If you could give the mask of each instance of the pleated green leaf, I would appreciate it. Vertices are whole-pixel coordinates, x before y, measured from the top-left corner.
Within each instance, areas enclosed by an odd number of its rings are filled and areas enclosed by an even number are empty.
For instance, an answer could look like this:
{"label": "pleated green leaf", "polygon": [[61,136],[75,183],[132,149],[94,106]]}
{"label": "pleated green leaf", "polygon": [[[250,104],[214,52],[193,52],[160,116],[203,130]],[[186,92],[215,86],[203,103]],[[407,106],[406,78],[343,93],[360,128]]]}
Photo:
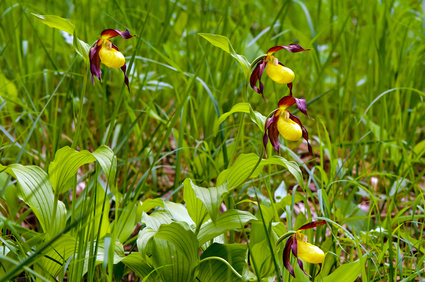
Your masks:
{"label": "pleated green leaf", "polygon": [[173,282],[190,281],[195,281],[195,270],[196,265],[192,265],[184,254],[177,250],[176,246],[170,242],[163,239],[152,238],[150,242],[152,254],[150,258],[153,266],[157,272],[160,278],[159,281]]}
{"label": "pleated green leaf", "polygon": [[225,120],[231,115],[235,113],[247,113],[249,114],[252,121],[253,122],[257,125],[260,130],[264,133],[266,119],[267,119],[265,116],[258,112],[253,110],[250,104],[248,103],[239,103],[235,105],[234,105],[230,111],[223,114],[220,117],[215,123],[214,128],[214,130],[215,136],[218,131],[220,124]]}
{"label": "pleated green leaf", "polygon": [[209,219],[208,214],[208,212],[205,206],[202,201],[198,198],[196,196],[191,179],[187,178],[184,182],[184,187],[183,196],[186,206],[188,213],[197,226],[199,226],[203,222]]}
{"label": "pleated green leaf", "polygon": [[245,75],[246,76],[249,74],[250,70],[250,64],[247,59],[243,56],[236,53],[232,45],[227,37],[221,35],[206,33],[198,33],[198,36],[199,35],[208,41],[213,45],[220,48],[231,55],[239,64],[241,68]]}
{"label": "pleated green leaf", "polygon": [[111,228],[117,228],[117,237],[120,243],[122,243],[126,241],[134,230],[135,227],[137,223],[136,221],[137,213],[137,206],[135,205],[128,205],[121,209],[119,213],[119,217],[113,222],[113,227]]}
{"label": "pleated green leaf", "polygon": [[[201,200],[205,208],[214,224],[216,223],[216,219],[219,214],[219,208],[221,204],[223,196],[227,191],[227,182],[217,187],[206,188],[200,187],[194,184],[191,179],[185,179],[185,189],[192,189],[197,199]],[[193,206],[196,206],[196,201],[195,204],[192,203],[194,200],[188,196],[187,200],[192,202],[189,205],[191,209],[191,213],[199,220],[199,215],[197,218],[197,213],[203,214],[202,207],[198,210],[193,209]],[[200,222],[198,220],[198,225]],[[190,196],[193,197],[193,195]]]}
{"label": "pleated green leaf", "polygon": [[177,250],[178,251],[185,255],[185,256],[193,266],[199,264],[198,245],[198,240],[195,235],[190,229],[188,225],[184,222],[172,222],[171,224],[165,225],[161,225],[156,234],[155,238],[163,239],[173,243]]}
{"label": "pleated green leaf", "polygon": [[362,264],[360,260],[357,260],[357,261],[339,266],[336,270],[329,275],[323,278],[322,282],[341,281],[355,281],[359,276],[362,270],[363,265]]}
{"label": "pleated green leaf", "polygon": [[140,278],[144,278],[146,282],[151,282],[158,281],[158,275],[155,269],[145,261],[143,257],[138,253],[132,253],[127,256],[121,261],[124,264],[130,269],[136,273]]}
{"label": "pleated green leaf", "polygon": [[[149,246],[142,246],[146,249],[150,249],[151,261],[163,281],[194,281],[195,277],[195,271],[199,263],[198,241],[194,233],[190,230],[188,225],[184,222],[173,222],[169,224],[162,224],[156,233],[147,240],[143,239]],[[140,232],[139,234],[139,240],[141,237]],[[152,229],[149,233],[152,234]]]}
{"label": "pleated green leaf", "polygon": [[117,159],[114,153],[111,148],[107,147],[109,146],[102,145],[91,154],[96,158],[96,159],[101,167],[107,178],[110,187],[114,187],[115,185],[115,179],[117,168]]}
{"label": "pleated green leaf", "polygon": [[13,164],[6,167],[0,165],[0,169],[13,176],[17,179],[20,195],[25,203],[31,208],[39,221],[43,231],[51,235],[57,234],[66,227],[66,209],[64,204],[60,201],[55,202],[53,190],[48,176],[40,167],[34,166],[24,166],[17,164]]}
{"label": "pleated green leaf", "polygon": [[34,16],[40,21],[45,24],[53,28],[55,28],[66,32],[72,35],[74,32],[75,26],[67,19],[58,16],[52,15],[47,15],[31,14]]}
{"label": "pleated green leaf", "polygon": [[41,15],[32,13],[32,15],[36,17],[36,19],[49,26],[66,32],[73,36],[73,46],[76,52],[87,62],[89,61],[89,55],[90,45],[83,41],[78,38],[75,33],[75,25],[71,23],[68,19],[53,15]]}
{"label": "pleated green leaf", "polygon": [[175,221],[180,221],[185,222],[189,225],[191,229],[195,229],[195,224],[194,222],[188,213],[187,209],[182,205],[183,204],[166,201],[165,203],[164,201],[164,207],[167,212]]}
{"label": "pleated green leaf", "polygon": [[229,210],[219,215],[215,224],[211,221],[204,223],[200,229],[198,236],[199,244],[202,245],[219,235],[230,230],[243,228],[241,227],[248,222],[259,220],[255,216],[248,212],[237,210]]}
{"label": "pleated green leaf", "polygon": [[103,145],[91,154],[88,150],[83,150],[79,152],[67,146],[60,149],[56,152],[55,159],[51,163],[49,167],[49,173],[53,188],[59,194],[66,192],[68,188],[68,182],[77,173],[79,168],[84,165],[93,162],[97,160],[105,173],[108,180],[109,185],[113,187],[116,171],[117,163],[116,158],[113,152],[109,147]]}
{"label": "pleated green leaf", "polygon": [[43,253],[44,257],[43,257],[37,262],[41,266],[40,268],[46,273],[55,277],[59,276],[63,267],[66,263],[70,256],[74,254],[75,250],[78,249],[78,242],[71,236],[64,234],[57,240],[47,248],[47,250]]}
{"label": "pleated green leaf", "polygon": [[234,189],[241,185],[249,178],[253,178],[258,176],[262,171],[265,165],[273,164],[285,167],[296,179],[299,184],[303,186],[303,180],[301,171],[296,163],[292,161],[288,161],[284,158],[279,156],[274,156],[270,158],[261,160],[256,168],[259,158],[254,152],[249,154],[243,154],[239,155],[237,159],[229,169],[227,169],[220,173],[217,180],[217,185],[221,185],[227,181],[229,189]]}

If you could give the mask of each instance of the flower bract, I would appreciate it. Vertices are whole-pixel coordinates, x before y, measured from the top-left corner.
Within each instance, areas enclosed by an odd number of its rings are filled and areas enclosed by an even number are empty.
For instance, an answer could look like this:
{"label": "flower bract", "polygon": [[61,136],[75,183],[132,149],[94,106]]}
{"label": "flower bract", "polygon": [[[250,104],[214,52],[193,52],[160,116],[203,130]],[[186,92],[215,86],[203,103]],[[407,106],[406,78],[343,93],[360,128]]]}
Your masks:
{"label": "flower bract", "polygon": [[292,114],[286,109],[296,103],[299,110],[308,117],[306,104],[305,99],[294,98],[293,96],[285,96],[280,100],[278,104],[279,108],[274,112],[272,117],[267,120],[265,126],[265,133],[263,139],[263,143],[266,148],[269,138],[272,145],[278,153],[280,146],[278,136],[280,135],[284,138],[290,141],[298,141],[302,137],[307,141],[309,153],[313,156],[311,145],[308,138],[308,132],[297,117]]}
{"label": "flower bract", "polygon": [[290,236],[287,241],[283,253],[283,261],[285,268],[289,271],[291,275],[295,278],[294,268],[292,266],[290,260],[290,256],[291,252],[297,258],[297,262],[302,271],[307,275],[310,276],[305,272],[302,260],[306,262],[315,264],[319,264],[320,268],[324,260],[325,256],[324,252],[318,247],[307,242],[307,236],[299,232],[302,230],[308,229],[325,224],[327,221],[321,220],[322,221],[317,221],[306,224],[299,228],[294,235]]}
{"label": "flower bract", "polygon": [[[259,60],[251,74],[250,81],[250,85],[257,93],[264,95],[263,91],[264,87],[261,78],[265,68],[267,74],[271,79],[277,83],[283,84],[287,84],[290,90],[290,94],[292,97],[292,83],[295,77],[294,72],[289,68],[284,66],[278,59],[273,56],[274,53],[282,49],[286,49],[290,52],[295,53],[303,51],[308,51],[311,49],[305,49],[297,44],[291,44],[289,45],[277,46],[270,48],[260,61]],[[259,88],[256,86],[259,81]]]}
{"label": "flower bract", "polygon": [[113,29],[106,29],[101,32],[101,38],[97,40],[93,47],[90,50],[89,56],[90,60],[90,72],[91,70],[93,84],[95,83],[94,76],[96,76],[101,82],[101,73],[100,64],[101,62],[107,66],[111,68],[120,68],[123,72],[125,76],[125,83],[129,91],[130,91],[128,78],[126,74],[126,69],[125,60],[124,56],[119,50],[109,39],[119,35],[123,38],[126,39],[133,37],[128,30],[124,31],[117,30]]}

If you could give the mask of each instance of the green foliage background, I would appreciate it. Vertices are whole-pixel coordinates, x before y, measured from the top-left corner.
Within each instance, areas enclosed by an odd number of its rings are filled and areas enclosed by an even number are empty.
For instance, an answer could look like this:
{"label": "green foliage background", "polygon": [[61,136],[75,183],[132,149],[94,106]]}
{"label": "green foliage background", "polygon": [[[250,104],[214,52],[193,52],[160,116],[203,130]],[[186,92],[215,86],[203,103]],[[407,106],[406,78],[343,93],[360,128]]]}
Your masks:
{"label": "green foliage background", "polygon": [[[215,246],[207,253],[241,252],[241,248],[229,244],[252,242],[250,252],[263,249],[253,243],[268,243],[255,238],[255,230],[259,230],[259,238],[273,238],[318,217],[328,219],[328,228],[310,232],[309,236],[328,253],[321,275],[316,279],[331,280],[351,272],[365,281],[408,281],[424,278],[424,141],[425,51],[425,6],[419,1],[339,1],[335,0],[321,1],[99,1],[19,1],[1,0],[0,5],[0,159],[3,171],[0,175],[1,255],[6,257],[6,247],[14,252],[16,261],[32,260],[16,274],[33,280],[36,275],[30,271],[42,273],[32,262],[41,261],[37,256],[25,255],[40,249],[39,241],[48,242],[56,233],[46,238],[30,233],[42,230],[27,205],[35,212],[35,207],[17,200],[15,177],[7,176],[5,167],[15,163],[40,167],[52,177],[50,169],[60,148],[68,146],[79,151],[93,151],[104,145],[112,149],[107,158],[116,158],[116,178],[101,173],[114,165],[104,166],[88,152],[86,158],[70,178],[63,177],[63,190],[54,192],[53,203],[60,199],[67,209],[65,233],[81,243],[71,253],[90,254],[89,266],[77,265],[67,277],[82,279],[79,274],[87,272],[87,278],[111,279],[118,276],[128,280],[146,275],[144,266],[136,265],[143,255],[135,252],[137,233],[131,234],[138,221],[138,230],[149,227],[140,214],[157,208],[150,216],[166,208],[159,203],[144,211],[140,204],[152,198],[177,203],[187,202],[183,197],[188,178],[201,187],[220,187],[218,175],[233,164],[238,157],[261,153],[263,131],[245,114],[231,114],[219,128],[217,119],[238,103],[249,103],[253,110],[265,116],[275,109],[280,98],[290,92],[264,76],[266,102],[249,87],[243,71],[231,55],[212,45],[198,34],[211,33],[228,37],[236,53],[244,55],[250,62],[273,46],[297,43],[312,51],[294,54],[281,50],[275,56],[295,72],[294,96],[306,99],[310,116],[315,120],[301,119],[312,140],[315,161],[309,157],[305,143],[283,142],[281,157],[298,162],[305,182],[299,183],[286,167],[270,160],[254,178],[237,184],[224,199],[226,209],[253,213],[260,220],[239,232],[231,231],[221,239],[230,245]],[[92,85],[88,65],[74,50],[70,35],[45,25],[31,14],[54,15],[69,19],[75,26],[75,36],[90,45],[98,39],[102,30],[109,28],[128,30],[138,36],[128,40],[117,37],[112,40],[126,57],[131,93],[124,86],[122,72],[102,66],[103,82]],[[98,229],[99,218],[87,226],[72,221],[77,218],[76,188],[86,187],[79,208],[88,210],[101,200],[93,195],[102,195],[109,186],[110,211],[97,210],[109,218],[108,227],[83,239],[86,228]],[[285,279],[291,278],[283,268],[269,263],[270,270],[250,270],[256,274],[252,279],[274,277],[278,268]],[[127,262],[123,264],[117,252],[98,251],[116,240],[125,247]],[[276,252],[276,258],[252,256],[259,261],[269,260],[281,263],[281,253]],[[270,229],[269,222],[280,222],[287,227]],[[96,255],[106,261],[96,268]],[[265,213],[260,215],[257,203],[260,199]],[[108,240],[97,243],[104,234],[112,234]],[[135,216],[130,226],[124,226],[131,214]],[[96,245],[95,249],[81,247],[85,243]],[[71,241],[61,237],[55,244]],[[165,242],[155,239],[158,249]],[[188,230],[187,225],[173,227]],[[287,219],[278,219],[283,212]],[[162,263],[154,260],[155,268]]]}

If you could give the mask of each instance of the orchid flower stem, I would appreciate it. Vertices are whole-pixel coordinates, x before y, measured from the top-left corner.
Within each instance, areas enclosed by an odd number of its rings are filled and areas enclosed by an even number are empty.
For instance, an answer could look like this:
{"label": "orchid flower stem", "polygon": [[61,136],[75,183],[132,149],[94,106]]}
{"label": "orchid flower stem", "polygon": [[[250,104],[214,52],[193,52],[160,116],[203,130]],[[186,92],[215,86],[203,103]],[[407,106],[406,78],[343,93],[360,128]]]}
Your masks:
{"label": "orchid flower stem", "polygon": [[296,231],[289,231],[283,235],[277,240],[276,245],[276,246],[281,242],[287,238],[296,234]]}
{"label": "orchid flower stem", "polygon": [[263,54],[261,55],[255,59],[253,61],[251,64],[250,68],[251,70],[256,67],[255,66],[255,65],[264,58],[267,57],[267,54]]}

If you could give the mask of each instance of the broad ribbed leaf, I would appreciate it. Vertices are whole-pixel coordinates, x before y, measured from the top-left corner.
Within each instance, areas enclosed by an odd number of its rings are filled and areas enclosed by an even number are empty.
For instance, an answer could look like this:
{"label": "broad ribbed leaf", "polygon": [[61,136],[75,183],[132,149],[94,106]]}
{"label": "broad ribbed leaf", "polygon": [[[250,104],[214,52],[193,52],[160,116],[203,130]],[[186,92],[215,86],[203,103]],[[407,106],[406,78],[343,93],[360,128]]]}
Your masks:
{"label": "broad ribbed leaf", "polygon": [[341,281],[355,281],[359,276],[362,270],[363,265],[362,264],[360,260],[357,260],[357,261],[339,266],[336,270],[329,275],[323,278],[322,282]]}
{"label": "broad ribbed leaf", "polygon": [[59,194],[64,193],[68,188],[68,182],[77,172],[80,167],[86,164],[93,162],[97,160],[105,173],[110,186],[114,186],[114,182],[117,164],[116,158],[113,152],[109,147],[103,145],[91,154],[87,149],[79,152],[67,146],[60,149],[56,152],[55,159],[51,163],[49,167],[49,175],[54,190]]}
{"label": "broad ribbed leaf", "polygon": [[239,103],[235,105],[234,105],[230,111],[223,114],[220,117],[216,122],[214,128],[215,135],[218,131],[219,127],[220,124],[232,114],[237,113],[249,113],[252,121],[253,122],[257,125],[260,130],[264,133],[265,123],[267,118],[260,113],[256,111],[254,111],[249,103]]}
{"label": "broad ribbed leaf", "polygon": [[47,174],[39,167],[35,166],[24,166],[17,164],[13,164],[6,167],[0,165],[0,170],[4,171],[16,178],[19,185],[20,193],[23,200],[33,211],[39,221],[43,231],[52,235],[56,234],[65,228],[66,222],[66,210],[65,206],[61,201],[57,201],[55,206],[53,190]]}
{"label": "broad ribbed leaf", "polygon": [[172,282],[190,281],[194,281],[195,277],[195,267],[197,266],[192,265],[185,255],[178,251],[177,252],[176,246],[168,241],[161,239],[152,238],[152,239],[149,243],[151,246],[152,254],[150,258],[155,269],[160,277],[159,281]]}
{"label": "broad ribbed leaf", "polygon": [[213,45],[220,48],[231,55],[232,57],[236,59],[245,75],[246,76],[249,74],[250,70],[250,64],[245,57],[236,53],[233,48],[228,38],[224,36],[220,35],[205,33],[198,33],[201,37],[205,38],[208,41]]}
{"label": "broad ribbed leaf", "polygon": [[275,271],[275,269],[268,241],[269,240],[265,239],[251,247],[251,257],[256,264],[260,273],[259,273],[261,277],[265,277],[272,276]]}
{"label": "broad ribbed leaf", "polygon": [[158,275],[157,273],[152,266],[149,265],[139,253],[131,253],[131,254],[125,257],[121,262],[126,265],[129,269],[135,272],[140,278],[144,278],[148,282],[153,282],[158,281]]}
{"label": "broad ribbed leaf", "polygon": [[119,217],[115,219],[112,226],[117,228],[117,237],[120,243],[122,243],[126,241],[134,230],[135,227],[137,223],[136,221],[137,211],[137,206],[135,205],[127,205],[118,213]]}
{"label": "broad ribbed leaf", "polygon": [[60,273],[62,268],[66,263],[69,258],[75,251],[78,247],[78,242],[72,237],[66,234],[64,234],[57,240],[46,249],[43,253],[44,257],[40,258],[38,262],[42,268],[40,268],[53,277],[57,277]]}
{"label": "broad ribbed leaf", "polygon": [[296,163],[292,161],[288,161],[282,157],[278,156],[274,156],[270,158],[266,159],[262,159],[256,168],[255,167],[259,161],[259,157],[253,153],[248,154],[241,154],[236,160],[233,165],[229,168],[220,173],[217,180],[217,185],[221,185],[227,181],[229,189],[234,189],[245,182],[249,178],[257,177],[262,171],[265,165],[271,164],[280,165],[286,167],[289,171],[296,179],[299,184],[303,186],[303,180],[301,171]]}
{"label": "broad ribbed leaf", "polygon": [[149,199],[145,200],[139,208],[139,210],[143,212],[147,212],[154,208],[159,207],[164,207],[164,201],[160,198],[157,198],[153,199]]}
{"label": "broad ribbed leaf", "polygon": [[288,170],[295,178],[300,185],[303,186],[303,180],[302,173],[297,163],[293,161],[289,161],[284,158],[280,156],[275,155],[270,158],[261,160],[261,165],[263,166],[257,168],[255,172],[253,173],[252,177],[257,177],[262,171],[264,166],[267,165],[272,164],[276,165],[283,166],[288,169]]}
{"label": "broad ribbed leaf", "polygon": [[188,185],[185,185],[185,189],[193,189],[194,192],[197,199],[201,200],[214,224],[215,224],[217,216],[219,215],[219,208],[221,204],[223,195],[227,192],[227,182],[217,187],[206,188],[200,187],[194,184],[191,179],[186,179],[185,182]]}
{"label": "broad ribbed leaf", "polygon": [[243,227],[247,222],[259,220],[255,216],[248,212],[236,210],[229,210],[219,215],[216,222],[216,226],[211,220],[203,224],[198,235],[199,244],[202,245],[219,235],[230,230],[243,228]]}
{"label": "broad ribbed leaf", "polygon": [[34,14],[35,13],[31,14],[34,15],[38,20],[47,25],[53,28],[59,29],[64,31],[72,35],[74,32],[75,26],[68,19],[62,18],[58,16],[52,15],[44,15]]}
{"label": "broad ribbed leaf", "polygon": [[76,52],[87,62],[89,61],[89,59],[90,45],[85,42],[81,40],[77,37],[75,32],[74,31],[73,38],[73,46]]}
{"label": "broad ribbed leaf", "polygon": [[85,42],[79,39],[78,38],[75,33],[75,25],[71,23],[68,19],[62,18],[58,16],[52,15],[41,15],[32,13],[32,15],[36,17],[36,19],[49,26],[66,32],[73,36],[73,46],[76,52],[88,63],[89,57],[88,59],[89,54],[90,46]]}
{"label": "broad ribbed leaf", "polygon": [[[201,255],[201,261],[197,278],[201,281],[241,281],[241,278],[230,269],[229,265],[238,273],[242,275],[244,271],[248,267],[246,258],[247,254],[247,246],[244,244],[222,244],[214,243]],[[222,261],[215,259],[206,259],[213,257],[219,257],[227,261],[228,264]]]}
{"label": "broad ribbed leaf", "polygon": [[150,227],[145,227],[144,229],[140,231],[138,235],[137,244],[138,250],[142,257],[145,258],[151,255],[151,252],[149,247],[148,244],[151,239],[156,233],[157,231],[153,229]]}
{"label": "broad ribbed leaf", "polygon": [[180,221],[185,222],[189,225],[191,229],[195,229],[195,224],[194,222],[188,213],[187,209],[182,204],[165,201],[164,204],[165,209],[175,221]]}
{"label": "broad ribbed leaf", "polygon": [[143,212],[141,222],[145,224],[146,224],[147,227],[150,227],[156,231],[158,230],[161,224],[170,224],[172,221],[170,215],[164,211],[158,211],[149,215]]}
{"label": "broad ribbed leaf", "polygon": [[183,281],[194,281],[195,277],[195,271],[199,263],[198,242],[194,233],[189,228],[185,222],[173,222],[169,224],[162,224],[155,235],[148,242],[149,246],[146,248],[151,248],[151,260],[153,265],[157,270],[163,281],[169,282],[174,281],[178,282]]}
{"label": "broad ribbed leaf", "polygon": [[197,198],[194,190],[193,187],[194,184],[192,183],[191,179],[187,178],[184,182],[184,192],[183,190],[184,195],[184,199],[188,213],[197,226],[198,226],[204,222],[209,219],[207,210],[206,210],[205,206],[200,199]]}
{"label": "broad ribbed leaf", "polygon": [[92,154],[96,159],[101,167],[107,178],[110,187],[114,187],[115,185],[115,179],[117,167],[117,161],[116,157],[114,153],[108,146],[102,145],[92,153]]}
{"label": "broad ribbed leaf", "polygon": [[199,263],[198,246],[198,241],[195,234],[189,229],[188,225],[184,222],[172,222],[171,224],[165,225],[161,225],[154,238],[163,239],[172,243],[180,253],[182,253],[189,261],[191,266],[195,266]]}
{"label": "broad ribbed leaf", "polygon": [[148,256],[152,253],[148,245],[149,241],[156,233],[159,228],[162,224],[170,224],[172,221],[168,213],[163,211],[159,211],[151,214],[150,216],[143,212],[141,222],[147,226],[139,232],[137,241],[137,245],[139,253],[144,257]]}
{"label": "broad ribbed leaf", "polygon": [[85,150],[78,152],[71,148],[67,146],[62,148],[57,151],[54,159],[51,163],[49,167],[49,174],[53,189],[59,194],[65,193],[69,187],[66,186],[67,182],[77,173],[79,167],[85,164],[90,163],[95,161],[96,159],[89,151]]}

